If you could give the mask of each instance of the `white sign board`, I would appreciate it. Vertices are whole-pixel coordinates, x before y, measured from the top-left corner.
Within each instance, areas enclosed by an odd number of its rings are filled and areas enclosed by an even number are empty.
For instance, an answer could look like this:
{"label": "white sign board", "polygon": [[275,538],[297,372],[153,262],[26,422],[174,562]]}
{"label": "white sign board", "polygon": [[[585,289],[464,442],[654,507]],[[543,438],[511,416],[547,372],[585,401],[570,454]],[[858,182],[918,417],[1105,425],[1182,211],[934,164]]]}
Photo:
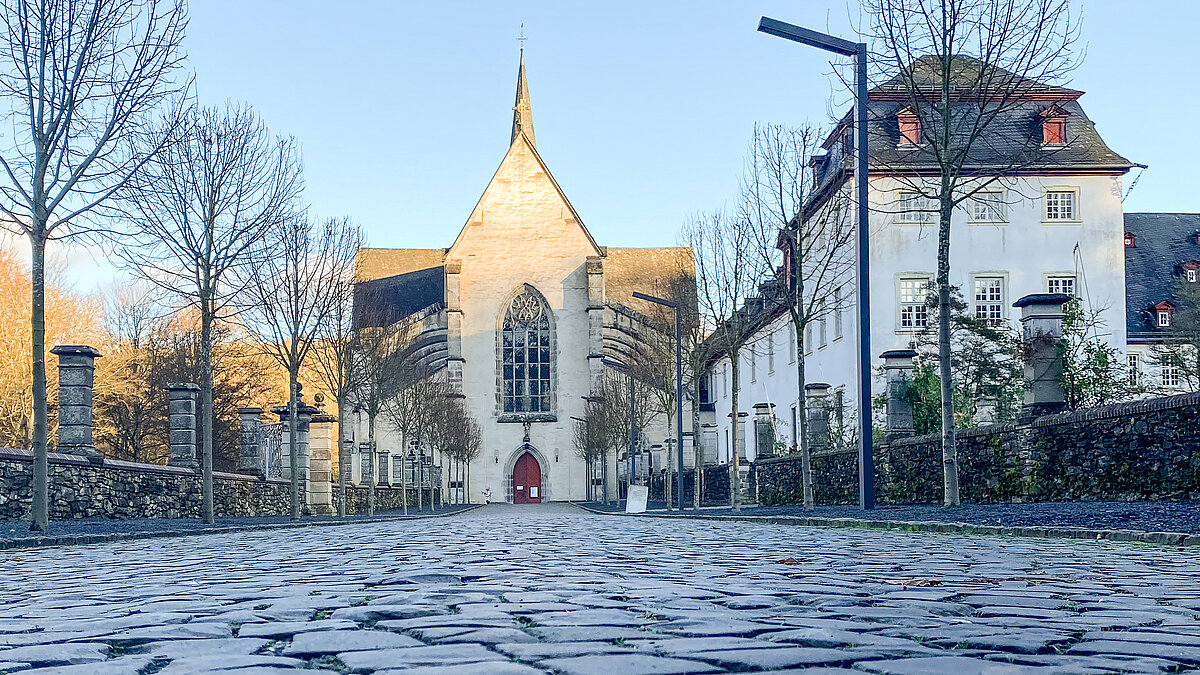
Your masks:
{"label": "white sign board", "polygon": [[647,507],[648,493],[648,486],[631,485],[628,489],[628,493],[625,513],[644,513]]}

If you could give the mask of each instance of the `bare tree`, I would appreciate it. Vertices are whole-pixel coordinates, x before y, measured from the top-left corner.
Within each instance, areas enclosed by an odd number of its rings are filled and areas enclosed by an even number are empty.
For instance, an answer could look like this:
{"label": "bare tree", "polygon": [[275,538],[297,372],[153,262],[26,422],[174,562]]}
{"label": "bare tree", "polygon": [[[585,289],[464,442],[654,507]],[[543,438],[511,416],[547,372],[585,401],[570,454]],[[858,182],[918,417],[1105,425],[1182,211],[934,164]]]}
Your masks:
{"label": "bare tree", "polygon": [[[376,455],[376,421],[387,411],[391,417],[392,399],[407,376],[405,358],[416,335],[410,321],[402,321],[383,326],[356,325],[352,354],[358,374],[352,396],[356,406],[366,414],[368,439],[366,479],[368,484],[367,507],[368,515],[374,515],[379,468]],[[356,295],[356,313],[362,311],[362,306],[369,305],[373,297],[368,295]],[[402,506],[407,515],[407,495]]]}
{"label": "bare tree", "polygon": [[[812,173],[808,167],[818,140],[813,128],[791,128],[780,125],[755,125],[742,184],[739,208],[751,231],[752,247],[761,276],[775,281],[764,288],[766,306],[783,309],[794,336],[798,410],[805,410],[806,352],[803,338],[809,327],[849,307],[848,276],[852,271],[854,234],[845,193],[837,193],[814,208],[806,208],[813,193]],[[808,511],[814,508],[813,481],[806,415],[798,415],[795,441],[801,456],[803,504]]]}
{"label": "bare tree", "polygon": [[355,336],[353,322],[354,278],[352,274],[344,274],[335,281],[330,293],[337,297],[319,335],[319,340],[312,353],[315,368],[322,382],[336,401],[338,413],[338,489],[339,497],[338,516],[346,516],[346,493],[351,454],[346,451],[348,445],[353,442],[350,431],[351,397],[359,385],[361,376],[353,350]]}
{"label": "bare tree", "polygon": [[752,249],[752,230],[743,218],[731,218],[721,211],[697,216],[684,225],[683,238],[693,250],[696,265],[698,306],[704,321],[712,328],[706,349],[710,355],[725,354],[731,361],[731,460],[730,464],[731,508],[740,511],[740,488],[739,445],[741,441],[741,424],[739,405],[741,352],[750,337],[748,330],[753,319],[743,306],[746,297],[755,292],[758,279]]}
{"label": "bare tree", "polygon": [[267,243],[268,253],[254,256],[247,286],[248,316],[265,352],[287,370],[289,379],[288,419],[294,433],[289,433],[290,481],[290,514],[293,521],[300,517],[299,476],[307,467],[300,467],[297,427],[300,370],[318,342],[328,320],[345,298],[343,293],[347,278],[352,278],[358,239],[357,232],[346,219],[327,219],[319,223],[298,215],[287,220]]}
{"label": "bare tree", "polygon": [[145,134],[144,145],[161,149],[121,191],[123,210],[136,231],[117,252],[128,269],[198,309],[200,318],[200,459],[203,488],[203,521],[213,523],[212,493],[213,343],[214,324],[230,316],[229,308],[251,275],[244,273],[252,264],[252,251],[272,230],[282,230],[295,211],[295,201],[302,187],[300,160],[294,139],[274,136],[248,106],[227,105],[223,108],[189,109],[178,124],[168,123]]}
{"label": "bare tree", "polygon": [[157,108],[187,91],[190,80],[178,81],[185,55],[180,47],[187,21],[184,0],[3,0],[0,6],[0,113],[12,126],[0,150],[0,206],[3,224],[28,238],[32,251],[31,330],[34,458],[31,530],[44,531],[48,523],[47,444],[48,440],[45,339],[45,254],[47,242],[72,236],[103,234],[94,215],[159,149],[153,145],[137,147],[125,142],[140,131]]}
{"label": "bare tree", "polygon": [[1078,23],[1071,18],[1069,0],[868,0],[866,4],[878,50],[871,59],[887,80],[871,95],[888,97],[908,120],[896,152],[881,153],[887,138],[872,139],[871,158],[874,169],[885,169],[925,204],[899,204],[901,211],[924,211],[937,217],[938,233],[936,287],[939,303],[939,352],[945,505],[960,503],[952,389],[950,248],[951,222],[955,208],[989,186],[1048,160],[1039,136],[1030,133],[1032,114],[1025,119],[1031,95],[1043,97],[1060,92],[1066,101],[1070,91],[1051,86],[1071,72],[1071,48],[1078,35]]}
{"label": "bare tree", "polygon": [[1166,328],[1164,338],[1152,348],[1156,359],[1163,368],[1174,368],[1178,376],[1178,384],[1191,391],[1200,390],[1200,283],[1189,281],[1187,276],[1181,276],[1176,282],[1173,297],[1177,304],[1170,316],[1170,326]]}
{"label": "bare tree", "polygon": [[595,501],[593,478],[596,466],[600,465],[602,472],[602,490],[604,503],[609,503],[609,493],[606,467],[609,448],[609,439],[606,433],[602,399],[589,398],[585,406],[584,417],[575,420],[572,438],[573,450],[584,461],[588,481],[586,494],[589,501]]}

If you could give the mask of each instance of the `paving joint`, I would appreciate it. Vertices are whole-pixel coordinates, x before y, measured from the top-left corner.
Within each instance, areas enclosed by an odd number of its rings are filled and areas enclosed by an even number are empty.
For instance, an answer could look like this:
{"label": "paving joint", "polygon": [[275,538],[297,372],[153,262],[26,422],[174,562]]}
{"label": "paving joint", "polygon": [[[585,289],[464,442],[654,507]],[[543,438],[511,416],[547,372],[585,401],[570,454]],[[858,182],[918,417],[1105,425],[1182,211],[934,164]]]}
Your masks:
{"label": "paving joint", "polygon": [[718,515],[684,513],[648,512],[637,514],[601,510],[575,504],[579,508],[594,514],[672,519],[690,519],[833,528],[858,528],[929,533],[1090,540],[1151,544],[1180,547],[1200,547],[1200,534],[1176,532],[1145,532],[1133,530],[1119,530],[1061,527],[1000,526],[938,521],[911,521],[789,516]]}
{"label": "paving joint", "polygon": [[360,524],[371,524],[447,517],[466,513],[483,506],[476,504],[454,511],[439,513],[381,516],[349,520],[336,518],[328,521],[316,521],[219,526],[205,529],[165,530],[149,530],[137,532],[24,537],[5,540],[0,540],[0,550],[80,545],[147,539],[181,537],[242,532],[315,527],[346,526]]}

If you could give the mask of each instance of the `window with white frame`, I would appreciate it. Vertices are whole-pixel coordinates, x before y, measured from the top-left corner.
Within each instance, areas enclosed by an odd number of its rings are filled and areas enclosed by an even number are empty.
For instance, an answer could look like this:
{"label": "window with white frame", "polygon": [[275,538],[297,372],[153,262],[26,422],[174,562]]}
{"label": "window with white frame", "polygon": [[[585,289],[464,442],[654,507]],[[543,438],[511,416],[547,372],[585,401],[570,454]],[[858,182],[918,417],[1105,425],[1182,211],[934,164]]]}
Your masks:
{"label": "window with white frame", "polygon": [[1171,323],[1171,313],[1169,310],[1161,309],[1157,311],[1157,325],[1160,327],[1170,327]]}
{"label": "window with white frame", "polygon": [[842,295],[842,289],[840,286],[834,288],[832,292],[832,304],[834,331],[834,340],[843,337],[843,318]]}
{"label": "window with white frame", "polygon": [[1186,278],[1189,283],[1196,283],[1198,278],[1198,269],[1187,269],[1186,272]]}
{"label": "window with white frame", "polygon": [[806,354],[811,354],[813,350],[813,333],[814,329],[812,321],[805,324],[804,348]]}
{"label": "window with white frame", "polygon": [[750,382],[757,382],[757,377],[755,345],[751,344],[746,351],[747,355],[747,366],[750,372]]}
{"label": "window with white frame", "polygon": [[1076,190],[1047,190],[1044,196],[1044,221],[1052,222],[1073,221],[1078,221],[1078,194]]}
{"label": "window with white frame", "polygon": [[1065,294],[1075,298],[1076,277],[1073,275],[1048,275],[1046,279],[1047,283],[1047,293]]}
{"label": "window with white frame", "polygon": [[976,276],[973,281],[973,311],[975,318],[985,320],[993,324],[1001,323],[1005,319],[1004,278],[1000,276]]}
{"label": "window with white frame", "polygon": [[774,332],[772,329],[767,336],[767,346],[768,374],[773,374],[775,369],[775,349]]}
{"label": "window with white frame", "polygon": [[930,278],[924,276],[900,277],[897,282],[899,313],[899,329],[905,331],[911,331],[923,329],[928,325],[928,314],[927,297],[929,292]]}
{"label": "window with white frame", "polygon": [[897,197],[899,209],[896,221],[904,223],[923,223],[932,222],[934,218],[933,207],[933,201],[914,191],[900,191]]}
{"label": "window with white frame", "polygon": [[794,324],[789,321],[786,329],[788,337],[788,360],[789,364],[795,363],[796,355],[796,333]]}
{"label": "window with white frame", "polygon": [[1165,387],[1178,387],[1180,384],[1180,370],[1177,365],[1165,364],[1161,366],[1161,384]]}
{"label": "window with white frame", "polygon": [[827,306],[825,298],[821,298],[817,303],[818,323],[819,346],[823,348],[827,345],[827,315],[826,308]]}
{"label": "window with white frame", "polygon": [[1135,352],[1127,354],[1127,381],[1130,386],[1139,386],[1141,379],[1141,361],[1140,354]]}
{"label": "window with white frame", "polygon": [[968,211],[969,221],[979,223],[998,223],[1007,221],[1006,206],[1004,195],[1001,191],[980,191],[971,197]]}

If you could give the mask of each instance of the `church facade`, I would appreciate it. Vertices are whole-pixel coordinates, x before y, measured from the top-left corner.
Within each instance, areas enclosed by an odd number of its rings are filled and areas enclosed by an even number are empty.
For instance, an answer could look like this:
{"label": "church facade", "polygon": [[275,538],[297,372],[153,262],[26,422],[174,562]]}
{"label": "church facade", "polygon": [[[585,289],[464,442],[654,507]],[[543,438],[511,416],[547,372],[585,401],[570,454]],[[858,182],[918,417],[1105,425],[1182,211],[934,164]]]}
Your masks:
{"label": "church facade", "polygon": [[[586,398],[599,391],[606,368],[629,361],[630,340],[648,306],[631,296],[636,291],[662,295],[667,284],[695,282],[690,248],[608,248],[597,243],[537,152],[524,61],[521,56],[509,149],[457,237],[446,249],[360,249],[356,277],[356,314],[359,325],[409,323],[418,334],[412,359],[460,392],[482,429],[483,450],[469,467],[469,483],[461,490],[468,502],[482,502],[486,491],[492,501],[531,502],[584,500],[589,482],[599,483],[573,448],[573,427],[584,414]],[[381,417],[375,425],[378,458],[375,480],[399,483],[399,455],[407,450],[405,439]],[[352,459],[351,482],[371,481],[372,465],[360,456]],[[661,422],[646,433],[665,441],[666,423]],[[611,485],[617,482],[616,463],[605,468]],[[355,438],[368,438],[360,420]]]}

